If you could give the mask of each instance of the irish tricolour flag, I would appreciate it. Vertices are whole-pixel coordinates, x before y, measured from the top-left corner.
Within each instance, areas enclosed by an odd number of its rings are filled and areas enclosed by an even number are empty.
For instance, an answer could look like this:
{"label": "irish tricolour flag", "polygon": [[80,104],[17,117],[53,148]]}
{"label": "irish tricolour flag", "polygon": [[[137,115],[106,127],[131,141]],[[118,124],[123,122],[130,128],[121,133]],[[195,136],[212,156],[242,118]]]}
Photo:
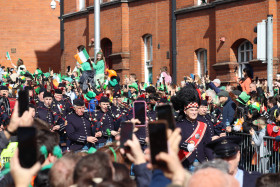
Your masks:
{"label": "irish tricolour flag", "polygon": [[75,55],[74,54],[74,58],[79,62],[77,63],[81,64],[85,62],[89,59],[89,56],[85,48],[84,50]]}
{"label": "irish tricolour flag", "polygon": [[6,52],[6,60],[11,60],[11,58],[9,52]]}

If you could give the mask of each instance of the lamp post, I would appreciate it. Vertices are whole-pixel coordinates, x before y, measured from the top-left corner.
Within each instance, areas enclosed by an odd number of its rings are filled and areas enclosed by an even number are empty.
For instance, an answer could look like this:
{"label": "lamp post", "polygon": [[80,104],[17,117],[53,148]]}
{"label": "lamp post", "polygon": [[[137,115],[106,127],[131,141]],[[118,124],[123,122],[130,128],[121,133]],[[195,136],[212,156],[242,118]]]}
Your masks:
{"label": "lamp post", "polygon": [[100,50],[100,0],[95,0],[94,9],[94,61],[96,61],[96,56],[97,54]]}

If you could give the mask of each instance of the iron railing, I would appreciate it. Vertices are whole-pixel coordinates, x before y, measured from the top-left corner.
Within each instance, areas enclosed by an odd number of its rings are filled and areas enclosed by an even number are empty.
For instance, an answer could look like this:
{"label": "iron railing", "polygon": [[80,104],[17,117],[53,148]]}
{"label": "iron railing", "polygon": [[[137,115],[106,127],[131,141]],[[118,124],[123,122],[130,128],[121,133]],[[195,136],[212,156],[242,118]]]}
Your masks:
{"label": "iron railing", "polygon": [[[262,143],[263,143],[263,146],[258,146],[251,142],[253,142],[252,136],[250,134],[242,133],[232,133],[229,135],[234,135],[239,136],[243,139],[242,140],[240,147],[240,151],[241,155],[240,159],[240,163],[239,163],[241,167],[248,171],[256,171],[262,173],[278,173],[279,171],[279,151],[274,150],[273,147],[275,141],[275,137],[264,136]],[[278,143],[276,142],[277,146],[279,146]]]}

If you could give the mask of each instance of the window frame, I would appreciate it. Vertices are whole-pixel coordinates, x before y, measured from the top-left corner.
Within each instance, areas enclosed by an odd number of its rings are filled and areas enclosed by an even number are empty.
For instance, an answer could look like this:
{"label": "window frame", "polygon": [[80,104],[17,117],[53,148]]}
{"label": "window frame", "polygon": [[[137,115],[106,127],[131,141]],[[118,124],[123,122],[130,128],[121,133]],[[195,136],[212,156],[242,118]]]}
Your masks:
{"label": "window frame", "polygon": [[[153,38],[151,34],[146,34],[148,35],[143,36],[144,48],[144,59],[145,75],[145,82],[148,83],[152,83],[152,81],[149,76],[151,72],[149,74],[149,71],[152,71],[153,63],[153,44],[152,40]],[[148,45],[148,42],[150,38],[150,52],[149,50],[150,54],[150,59],[148,59],[148,49],[149,49],[147,45]]]}
{"label": "window frame", "polygon": [[[208,66],[207,62],[208,58],[207,57],[207,49],[203,48],[201,49],[200,49],[196,52],[197,58],[197,72],[198,76],[202,77],[203,76],[206,74],[207,68],[207,64]],[[204,72],[201,72],[201,54],[204,53],[203,55],[204,57],[203,62]]]}
{"label": "window frame", "polygon": [[[239,66],[238,75],[239,77],[243,78],[243,72],[242,74],[243,69],[247,66],[245,65],[250,63],[249,62],[253,59],[253,44],[248,40],[246,40],[242,42],[238,47],[238,62]],[[247,57],[247,53],[249,52],[248,62],[247,60],[246,62]],[[243,53],[243,60],[241,57]],[[247,44],[249,44],[249,47],[247,47]],[[243,46],[243,50],[242,48]]]}

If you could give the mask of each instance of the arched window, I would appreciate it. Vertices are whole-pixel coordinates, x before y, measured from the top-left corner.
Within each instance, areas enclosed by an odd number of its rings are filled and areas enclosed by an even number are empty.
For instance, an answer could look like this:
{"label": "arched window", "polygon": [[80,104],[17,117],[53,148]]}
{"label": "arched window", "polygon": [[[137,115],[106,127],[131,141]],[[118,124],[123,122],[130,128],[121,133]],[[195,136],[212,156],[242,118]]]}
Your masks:
{"label": "arched window", "polygon": [[146,35],[143,37],[144,45],[144,56],[145,72],[145,82],[151,84],[153,80],[152,64],[153,58],[153,52],[152,39],[152,35]]}
{"label": "arched window", "polygon": [[107,66],[109,66],[106,68],[112,69],[112,62],[110,58],[110,56],[112,53],[112,43],[110,39],[106,38],[105,38],[101,40],[101,48],[103,52]]}
{"label": "arched window", "polygon": [[242,73],[243,69],[249,65],[249,60],[250,62],[253,58],[253,47],[252,43],[247,40],[246,39],[243,43],[242,42],[238,48],[238,60],[239,66],[239,70],[238,74],[240,78],[241,77],[243,76]]}
{"label": "arched window", "polygon": [[197,58],[197,74],[201,77],[205,75],[207,70],[207,50],[205,49],[200,49],[196,52]]}

